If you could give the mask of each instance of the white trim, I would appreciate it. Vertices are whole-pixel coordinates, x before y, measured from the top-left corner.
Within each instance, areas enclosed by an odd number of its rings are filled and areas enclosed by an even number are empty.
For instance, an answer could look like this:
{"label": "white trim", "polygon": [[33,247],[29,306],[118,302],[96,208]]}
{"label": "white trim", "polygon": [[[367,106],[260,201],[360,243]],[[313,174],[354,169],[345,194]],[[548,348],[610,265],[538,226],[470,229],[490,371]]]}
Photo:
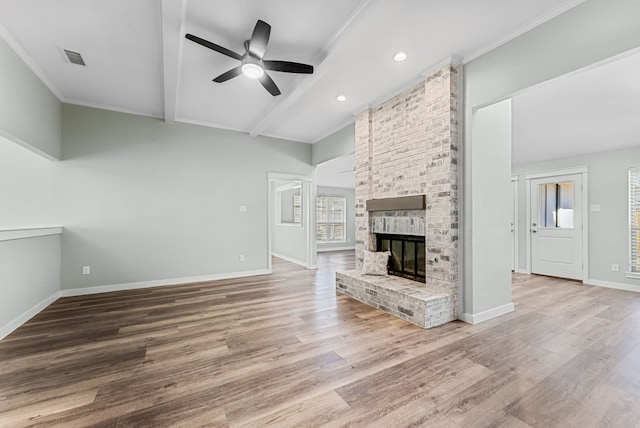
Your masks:
{"label": "white trim", "polygon": [[279,253],[273,252],[270,254],[273,256],[284,260],[304,267],[309,269],[309,267],[306,262],[301,260],[290,257]]}
{"label": "white trim", "polygon": [[577,174],[581,176],[582,217],[581,221],[582,225],[581,237],[582,241],[582,267],[581,274],[583,280],[589,276],[589,225],[588,174],[588,165],[582,165],[573,167],[541,171],[525,175],[526,185],[525,184],[526,194],[526,226],[528,230],[526,234],[526,246],[525,250],[526,264],[526,274],[532,274],[531,247],[531,225],[532,221],[531,216],[531,180],[535,179]]}
{"label": "white trim", "polygon": [[335,133],[339,131],[353,123],[354,123],[355,119],[355,115],[351,115],[347,121],[341,123],[337,126],[330,128],[330,130],[317,135],[309,141],[312,145]]}
{"label": "white trim", "polygon": [[39,237],[53,235],[57,235],[62,234],[62,227],[40,227],[36,228],[14,229],[8,229],[0,230],[0,241],[5,241],[29,238]]}
{"label": "white trim", "polygon": [[33,60],[19,44],[4,25],[0,24],[0,35],[12,49],[16,54],[34,74],[52,93],[60,102],[64,102],[64,97],[59,89],[53,84],[36,64]]}
{"label": "white trim", "polygon": [[605,281],[593,279],[587,279],[583,281],[584,284],[589,285],[602,287],[621,290],[628,291],[636,292],[640,292],[640,285],[633,285],[621,283]]}
{"label": "white trim", "polygon": [[624,274],[626,278],[635,279],[640,279],[640,273],[636,272],[625,272],[625,274]]}
{"label": "white trim", "polygon": [[556,176],[588,173],[588,165],[582,165],[580,166],[548,170],[545,170],[533,173],[526,174],[525,177],[526,180]]}
{"label": "white trim", "polygon": [[512,255],[514,268],[513,271],[517,271],[519,264],[519,176],[512,176],[511,179],[513,202],[514,218],[513,229],[514,237],[513,235],[514,247],[514,254]]}
{"label": "white trim", "polygon": [[342,246],[340,247],[333,247],[319,248],[318,247],[317,252],[325,252],[338,251],[351,250],[355,250],[355,246],[345,246],[347,247]]}
{"label": "white trim", "polygon": [[89,101],[84,101],[72,99],[64,99],[63,103],[72,105],[76,105],[86,107],[115,112],[158,119],[165,119],[162,115],[153,114],[149,112],[144,112],[136,110],[98,103]]}
{"label": "white trim", "polygon": [[22,147],[51,161],[59,161],[61,160],[29,143],[2,129],[0,129],[0,137],[8,140]]}
{"label": "white trim", "polygon": [[463,58],[463,64],[466,64],[506,43],[527,32],[571,9],[584,2],[586,0],[571,0],[565,2],[552,10],[521,26],[511,33],[500,39],[484,46],[468,55]]}
{"label": "white trim", "polygon": [[523,273],[531,274],[532,270],[531,261],[531,222],[532,224],[531,215],[531,186],[530,179],[526,179],[525,186],[525,243],[525,268]]}
{"label": "white trim", "polygon": [[422,77],[421,82],[427,78],[433,74],[447,66],[452,66],[456,68],[462,63],[461,59],[457,56],[453,55],[444,58],[432,64],[428,69],[424,70],[421,74]]}
{"label": "white trim", "polygon": [[515,271],[516,273],[523,274],[531,274],[527,269],[517,268]]}
{"label": "white trim", "polygon": [[257,270],[237,272],[186,277],[128,283],[69,289],[64,289],[60,291],[60,296],[64,297],[86,295],[111,292],[131,290],[155,287],[182,285],[192,283],[205,282],[262,275],[266,275],[272,272],[268,269],[261,269]]}
{"label": "white trim", "polygon": [[57,300],[60,296],[60,292],[56,292],[51,295],[35,305],[5,325],[0,328],[0,340],[4,338],[21,326],[44,309],[51,304]]}
{"label": "white trim", "polygon": [[514,311],[514,303],[510,303],[505,305],[501,306],[485,311],[475,314],[462,313],[459,317],[459,319],[470,324],[477,324],[500,316]]}

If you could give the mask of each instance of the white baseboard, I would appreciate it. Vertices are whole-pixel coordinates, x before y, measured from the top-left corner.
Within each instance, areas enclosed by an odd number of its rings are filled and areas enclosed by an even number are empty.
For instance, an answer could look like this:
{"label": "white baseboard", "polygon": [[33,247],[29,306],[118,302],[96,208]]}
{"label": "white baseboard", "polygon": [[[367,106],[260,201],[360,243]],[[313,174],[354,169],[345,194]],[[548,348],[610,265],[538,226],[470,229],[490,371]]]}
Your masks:
{"label": "white baseboard", "polygon": [[304,267],[310,269],[309,265],[304,261],[300,260],[274,252],[272,252],[272,256],[274,256],[284,260]]}
{"label": "white baseboard", "polygon": [[459,319],[470,324],[477,324],[497,317],[514,311],[514,303],[510,303],[505,305],[475,314],[462,313],[459,317]]}
{"label": "white baseboard", "polygon": [[351,250],[355,250],[355,246],[345,246],[343,247],[333,247],[317,248],[317,252],[321,252],[340,251]]}
{"label": "white baseboard", "polygon": [[5,325],[0,328],[0,340],[7,336],[11,333],[58,299],[60,296],[60,292],[55,292],[50,296],[38,303],[28,310]]}
{"label": "white baseboard", "polygon": [[640,285],[633,285],[606,281],[591,279],[582,280],[584,284],[590,285],[627,291],[640,292]]}
{"label": "white baseboard", "polygon": [[104,293],[109,292],[130,290],[154,287],[176,285],[191,283],[246,277],[252,276],[263,275],[271,273],[267,268],[258,270],[209,275],[167,279],[108,285],[81,288],[67,289],[60,290],[60,295],[64,297]]}

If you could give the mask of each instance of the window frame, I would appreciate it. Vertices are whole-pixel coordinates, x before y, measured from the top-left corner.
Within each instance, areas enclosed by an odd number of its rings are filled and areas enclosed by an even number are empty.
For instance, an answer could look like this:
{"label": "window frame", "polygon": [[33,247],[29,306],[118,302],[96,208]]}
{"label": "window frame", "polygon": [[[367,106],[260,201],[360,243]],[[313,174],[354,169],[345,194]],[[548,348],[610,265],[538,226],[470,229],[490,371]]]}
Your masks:
{"label": "window frame", "polygon": [[[625,274],[625,277],[635,279],[640,279],[640,239],[638,239],[638,234],[640,234],[640,227],[634,226],[635,217],[633,201],[636,201],[636,205],[640,205],[640,167],[629,168],[627,180],[628,190],[628,249],[628,270]],[[636,236],[636,242],[635,255],[634,253],[633,236],[635,232]],[[638,182],[638,187],[634,190],[633,182]],[[632,176],[637,175],[637,177]]]}
{"label": "window frame", "polygon": [[[316,240],[318,244],[326,244],[343,243],[347,242],[347,226],[346,222],[347,216],[347,198],[343,196],[323,195],[316,195]],[[342,225],[342,238],[338,240],[322,240],[318,238],[318,227],[321,225],[327,225],[327,231],[331,225]],[[328,213],[329,211],[329,199],[336,199],[342,201],[342,222],[329,221]],[[319,199],[325,200],[324,205],[327,215],[327,221],[319,221],[318,217],[319,213],[318,206]]]}

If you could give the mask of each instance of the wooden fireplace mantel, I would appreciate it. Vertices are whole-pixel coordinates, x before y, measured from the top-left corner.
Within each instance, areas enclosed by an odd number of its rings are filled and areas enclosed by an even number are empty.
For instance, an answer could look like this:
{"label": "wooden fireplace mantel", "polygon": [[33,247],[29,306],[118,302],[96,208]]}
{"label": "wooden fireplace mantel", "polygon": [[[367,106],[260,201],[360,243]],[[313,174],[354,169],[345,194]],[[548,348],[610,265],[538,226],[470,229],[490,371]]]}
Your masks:
{"label": "wooden fireplace mantel", "polygon": [[406,210],[418,210],[426,208],[426,195],[415,195],[413,196],[409,196],[389,198],[366,200],[366,210],[370,212],[373,211],[383,211]]}

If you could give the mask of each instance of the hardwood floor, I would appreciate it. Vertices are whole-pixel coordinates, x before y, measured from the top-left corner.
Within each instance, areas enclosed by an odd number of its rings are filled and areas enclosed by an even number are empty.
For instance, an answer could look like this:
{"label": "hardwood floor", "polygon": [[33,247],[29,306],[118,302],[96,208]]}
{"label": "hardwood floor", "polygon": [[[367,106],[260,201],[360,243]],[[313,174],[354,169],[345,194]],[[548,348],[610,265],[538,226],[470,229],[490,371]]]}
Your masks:
{"label": "hardwood floor", "polygon": [[273,275],[60,299],[0,342],[0,427],[38,426],[77,427],[251,426],[510,427],[640,427],[640,294],[582,285],[576,282],[537,276],[513,275],[516,312],[473,326],[458,321],[427,331],[334,292],[334,271],[353,267],[352,253],[320,253],[318,271],[309,271],[275,258]]}

